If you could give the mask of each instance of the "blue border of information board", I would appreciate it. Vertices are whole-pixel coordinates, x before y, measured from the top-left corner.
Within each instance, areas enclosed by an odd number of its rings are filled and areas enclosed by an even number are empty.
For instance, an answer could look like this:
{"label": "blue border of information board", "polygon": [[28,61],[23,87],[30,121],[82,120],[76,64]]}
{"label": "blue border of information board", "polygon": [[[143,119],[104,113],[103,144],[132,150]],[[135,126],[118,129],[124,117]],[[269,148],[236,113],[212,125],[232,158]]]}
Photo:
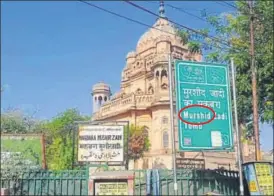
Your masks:
{"label": "blue border of information board", "polygon": [[232,104],[230,84],[229,69],[228,65],[223,64],[219,64],[202,62],[185,61],[181,60],[175,60],[174,64],[175,72],[175,89],[174,89],[176,93],[176,107],[177,111],[176,112],[176,116],[178,116],[178,112],[181,110],[179,101],[179,95],[178,91],[180,88],[178,70],[179,72],[179,66],[182,64],[186,65],[191,65],[207,67],[213,67],[211,66],[218,67],[224,67],[226,70],[226,74],[227,86],[226,84],[227,92],[228,109],[229,113],[230,139],[229,147],[223,148],[208,147],[198,146],[190,146],[184,147],[183,144],[183,130],[181,130],[181,123],[182,123],[180,119],[177,119],[178,125],[178,136],[179,142],[178,140],[179,146],[179,150],[188,151],[203,151],[201,150],[208,151],[234,151],[233,124],[232,111],[231,102]]}

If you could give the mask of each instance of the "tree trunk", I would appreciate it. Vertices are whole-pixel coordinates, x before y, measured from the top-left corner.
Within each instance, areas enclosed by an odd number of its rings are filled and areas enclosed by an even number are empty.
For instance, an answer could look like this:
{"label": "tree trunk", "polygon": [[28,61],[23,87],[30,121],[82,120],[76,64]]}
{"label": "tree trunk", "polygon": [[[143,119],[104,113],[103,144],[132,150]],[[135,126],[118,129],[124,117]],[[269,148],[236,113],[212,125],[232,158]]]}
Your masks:
{"label": "tree trunk", "polygon": [[245,137],[243,134],[243,130],[245,127],[246,126],[242,123],[239,123],[239,136],[240,140],[241,141],[239,141],[238,140],[239,140],[237,137],[237,141],[238,143],[239,142],[239,143],[240,145],[240,156],[243,162],[244,162],[243,149],[244,151],[243,146],[242,141],[243,143],[242,138],[246,138]]}
{"label": "tree trunk", "polygon": [[138,159],[134,159],[134,169],[138,169]]}

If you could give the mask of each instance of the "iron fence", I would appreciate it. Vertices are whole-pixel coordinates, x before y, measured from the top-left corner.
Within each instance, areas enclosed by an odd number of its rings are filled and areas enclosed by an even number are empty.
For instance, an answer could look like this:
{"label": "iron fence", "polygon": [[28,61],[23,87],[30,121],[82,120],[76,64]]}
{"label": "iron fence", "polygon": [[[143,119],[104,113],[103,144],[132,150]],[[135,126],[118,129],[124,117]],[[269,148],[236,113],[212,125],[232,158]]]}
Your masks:
{"label": "iron fence", "polygon": [[28,172],[24,173],[20,179],[1,179],[1,188],[9,188],[9,194],[12,195],[63,195],[73,195],[78,196],[87,195],[87,180],[88,178],[86,170],[71,170],[67,171],[36,171]]}
{"label": "iron fence", "polygon": [[[10,195],[72,195],[79,196],[88,195],[88,170],[69,170],[67,171],[37,171],[27,172],[23,174],[22,178],[16,180],[8,179],[1,179],[1,187],[11,189]],[[209,192],[216,192],[225,195],[239,195],[239,183],[238,172],[222,170],[208,170],[188,169],[178,169],[177,173],[178,195],[203,195]],[[135,174],[135,178],[134,180],[135,186],[134,195],[147,195],[147,187],[151,190],[158,184],[159,186],[159,195],[175,195],[173,185],[173,170],[166,170],[162,169],[158,171],[160,177],[151,176],[151,178],[147,179],[147,170],[133,170]],[[152,196],[154,191],[151,191]]]}
{"label": "iron fence", "polygon": [[[208,170],[186,169],[177,169],[177,175],[178,195],[203,195],[209,192],[214,192],[219,193],[225,195],[239,195],[239,183],[238,172],[234,171],[218,170]],[[158,182],[152,175],[151,182],[151,190],[155,184],[159,183],[160,195],[175,195],[174,191],[173,174],[173,170],[159,170],[159,175]],[[135,171],[135,195],[146,195],[146,189],[147,185],[146,172],[144,169]],[[151,191],[152,196],[154,191]]]}

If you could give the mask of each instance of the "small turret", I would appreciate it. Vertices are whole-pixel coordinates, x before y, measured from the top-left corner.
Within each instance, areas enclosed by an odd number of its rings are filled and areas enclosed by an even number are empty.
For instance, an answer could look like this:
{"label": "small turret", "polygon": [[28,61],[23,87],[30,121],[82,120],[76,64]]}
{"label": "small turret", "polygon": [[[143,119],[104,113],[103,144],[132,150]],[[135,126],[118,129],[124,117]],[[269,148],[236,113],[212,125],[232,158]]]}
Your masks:
{"label": "small turret", "polygon": [[103,82],[98,82],[100,83],[95,84],[92,89],[93,108],[93,113],[97,112],[101,106],[101,105],[110,100],[111,91],[109,85],[108,85]]}

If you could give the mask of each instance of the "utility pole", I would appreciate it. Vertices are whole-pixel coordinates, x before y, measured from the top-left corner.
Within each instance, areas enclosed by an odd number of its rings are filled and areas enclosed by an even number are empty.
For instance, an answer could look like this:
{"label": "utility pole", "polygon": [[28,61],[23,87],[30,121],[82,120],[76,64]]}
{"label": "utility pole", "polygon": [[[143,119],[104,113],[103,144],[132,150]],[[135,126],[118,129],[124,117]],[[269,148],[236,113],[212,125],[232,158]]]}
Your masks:
{"label": "utility pole", "polygon": [[253,114],[253,124],[255,140],[255,147],[256,161],[259,161],[260,159],[260,147],[259,128],[258,108],[257,89],[257,72],[255,64],[254,45],[254,28],[253,23],[254,19],[253,10],[253,0],[249,0],[248,3],[249,3],[250,17],[250,49],[251,61],[252,81],[252,94]]}
{"label": "utility pole", "polygon": [[233,57],[231,60],[231,64],[232,82],[233,95],[234,111],[235,125],[235,129],[237,137],[237,155],[239,174],[240,194],[242,196],[244,196],[244,189],[243,180],[242,159],[242,153],[241,140],[241,135],[239,131],[238,119],[237,106],[236,89],[235,79],[236,75],[235,73],[234,62]]}
{"label": "utility pole", "polygon": [[172,146],[172,151],[173,169],[173,175],[174,191],[174,195],[178,195],[177,175],[176,160],[176,152],[175,137],[174,120],[174,114],[173,93],[172,70],[172,63],[171,54],[169,54],[168,57],[168,70],[169,86],[169,90],[170,108],[170,122]]}

